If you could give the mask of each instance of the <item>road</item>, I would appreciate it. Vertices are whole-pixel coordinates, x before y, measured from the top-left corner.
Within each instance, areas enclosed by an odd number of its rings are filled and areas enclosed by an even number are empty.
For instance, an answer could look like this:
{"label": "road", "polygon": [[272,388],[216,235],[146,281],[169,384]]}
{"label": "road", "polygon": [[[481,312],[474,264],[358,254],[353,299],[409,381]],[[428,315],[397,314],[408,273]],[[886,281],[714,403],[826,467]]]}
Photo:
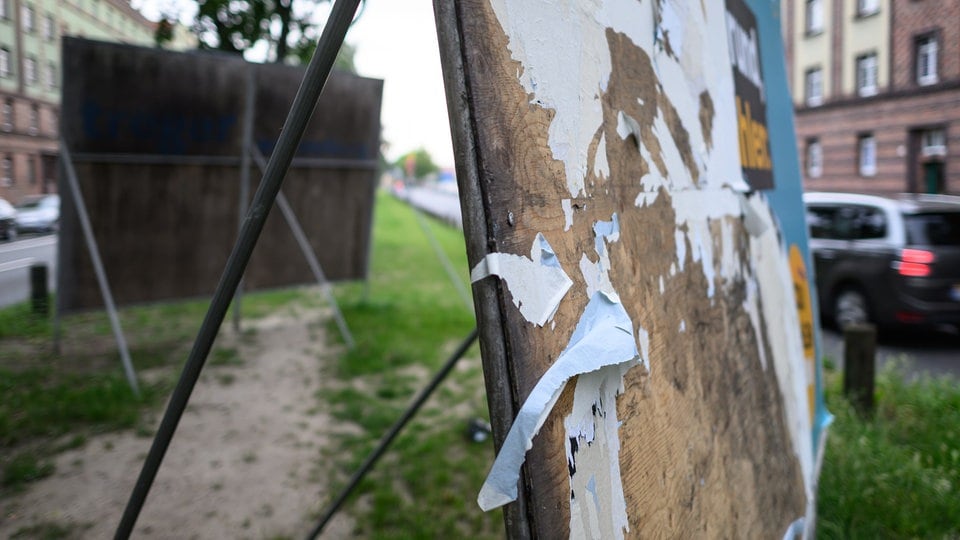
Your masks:
{"label": "road", "polygon": [[454,191],[448,191],[426,187],[407,187],[404,197],[408,203],[417,208],[458,228],[462,229],[462,218],[458,194]]}
{"label": "road", "polygon": [[48,268],[48,286],[51,293],[55,287],[57,243],[57,236],[53,235],[24,238],[14,242],[0,244],[0,308],[16,303],[28,300],[30,296],[30,267],[34,264],[46,264]]}
{"label": "road", "polygon": [[[896,332],[884,331],[878,336],[877,365],[878,370],[892,361],[905,357],[908,362],[906,369],[909,375],[914,376],[924,373],[935,376],[950,374],[960,377],[960,333],[947,331],[939,332],[904,331]],[[843,335],[829,328],[822,331],[823,341],[823,356],[830,358],[840,370],[843,364]]]}

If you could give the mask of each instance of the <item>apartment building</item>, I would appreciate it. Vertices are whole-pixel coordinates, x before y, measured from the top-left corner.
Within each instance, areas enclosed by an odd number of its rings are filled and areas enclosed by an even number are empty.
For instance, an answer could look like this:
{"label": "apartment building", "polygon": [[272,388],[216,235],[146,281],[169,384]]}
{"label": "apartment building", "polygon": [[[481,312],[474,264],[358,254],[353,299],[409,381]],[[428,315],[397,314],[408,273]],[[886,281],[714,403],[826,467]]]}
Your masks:
{"label": "apartment building", "polygon": [[960,0],[782,0],[782,18],[790,84],[794,99],[798,150],[803,164],[804,189],[869,193],[941,193],[960,194]]}
{"label": "apartment building", "polygon": [[145,45],[153,44],[154,25],[129,5],[128,0],[0,0],[0,197],[17,203],[24,195],[56,191],[58,117],[60,94],[60,58],[61,36],[68,35]]}

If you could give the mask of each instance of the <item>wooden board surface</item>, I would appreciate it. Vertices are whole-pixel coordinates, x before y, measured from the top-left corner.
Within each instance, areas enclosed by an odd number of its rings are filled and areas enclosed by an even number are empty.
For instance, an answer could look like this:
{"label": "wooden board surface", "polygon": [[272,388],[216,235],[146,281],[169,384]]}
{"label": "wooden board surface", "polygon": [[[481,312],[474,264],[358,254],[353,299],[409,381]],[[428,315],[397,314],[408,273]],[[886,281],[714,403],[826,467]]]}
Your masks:
{"label": "wooden board surface", "polygon": [[[683,53],[661,33],[657,47],[641,46],[626,33],[607,27],[583,36],[568,27],[542,31],[543,40],[523,39],[521,26],[550,25],[551,21],[575,19],[590,6],[464,0],[453,7],[436,4],[470,263],[475,268],[493,252],[528,258],[539,237],[546,239],[571,283],[548,323],[537,325],[521,309],[529,294],[505,278],[486,277],[474,284],[496,448],[500,452],[516,413],[568,347],[598,289],[609,286],[628,315],[641,359],[625,373],[613,404],[593,408],[594,429],[615,418],[612,439],[570,431],[579,389],[576,377],[565,386],[527,454],[519,501],[505,508],[510,536],[555,538],[586,533],[604,537],[782,537],[794,521],[806,514],[810,478],[808,442],[796,434],[809,404],[796,401],[796,370],[803,370],[792,292],[777,286],[785,268],[776,223],[762,197],[717,179],[709,155],[731,147],[723,138],[736,138],[732,76],[726,86],[709,81],[685,100],[663,76],[669,61],[682,66]],[[591,71],[594,56],[564,57],[571,47],[556,46],[557,62],[567,67],[569,79],[553,78],[533,61],[532,47],[598,39],[609,53],[609,77],[578,99],[595,102],[599,122],[569,121],[560,105],[540,96],[544,85],[581,85],[578,76]],[[573,129],[587,136],[568,140],[580,153],[582,177],[571,180],[571,158],[560,159],[556,140]],[[616,500],[595,496],[603,482],[621,485],[626,523],[617,520]],[[661,23],[667,2],[633,2]],[[594,463],[603,445],[619,480]],[[716,26],[705,6],[685,6],[702,11],[687,18]],[[620,234],[603,239],[597,226],[618,223]],[[752,207],[768,225],[766,232],[751,228]],[[740,199],[739,212],[715,212]],[[624,117],[636,123],[624,131]],[[608,284],[597,282],[597,267]]]}

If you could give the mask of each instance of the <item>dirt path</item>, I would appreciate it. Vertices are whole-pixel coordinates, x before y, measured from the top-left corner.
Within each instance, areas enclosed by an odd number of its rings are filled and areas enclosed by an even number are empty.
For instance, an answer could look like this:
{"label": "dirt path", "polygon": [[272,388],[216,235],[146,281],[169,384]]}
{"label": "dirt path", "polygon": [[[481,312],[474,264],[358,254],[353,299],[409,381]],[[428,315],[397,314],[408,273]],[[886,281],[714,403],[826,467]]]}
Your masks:
{"label": "dirt path", "polygon": [[[138,521],[133,538],[251,538],[301,538],[312,528],[329,483],[323,467],[323,450],[337,426],[325,412],[317,398],[327,356],[323,326],[317,324],[317,313],[287,313],[244,324],[257,329],[253,339],[242,340],[225,329],[219,342],[236,347],[241,361],[238,365],[208,366],[198,383]],[[132,433],[115,433],[91,438],[83,447],[58,455],[55,475],[31,485],[24,494],[0,503],[0,538],[7,538],[20,531],[58,527],[72,538],[111,538],[152,440]],[[323,538],[348,537],[354,526],[347,515],[338,515],[328,527]]]}

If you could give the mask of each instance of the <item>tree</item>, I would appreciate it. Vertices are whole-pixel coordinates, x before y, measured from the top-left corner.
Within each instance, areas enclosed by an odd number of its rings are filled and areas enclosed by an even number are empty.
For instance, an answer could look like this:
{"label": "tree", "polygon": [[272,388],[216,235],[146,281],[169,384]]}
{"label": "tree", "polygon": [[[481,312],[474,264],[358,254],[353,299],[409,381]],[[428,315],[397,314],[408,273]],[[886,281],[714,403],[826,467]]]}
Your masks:
{"label": "tree", "polygon": [[407,176],[422,179],[430,174],[439,171],[439,167],[435,164],[430,155],[423,147],[419,149],[409,152],[394,162],[394,166],[404,171]]}
{"label": "tree", "polygon": [[[194,30],[202,49],[216,49],[240,55],[263,41],[268,47],[268,61],[281,63],[287,61],[306,63],[312,55],[321,30],[314,22],[314,11],[319,4],[327,0],[196,0],[199,8],[194,24]],[[353,50],[345,45],[337,59],[337,67],[353,70]]]}

